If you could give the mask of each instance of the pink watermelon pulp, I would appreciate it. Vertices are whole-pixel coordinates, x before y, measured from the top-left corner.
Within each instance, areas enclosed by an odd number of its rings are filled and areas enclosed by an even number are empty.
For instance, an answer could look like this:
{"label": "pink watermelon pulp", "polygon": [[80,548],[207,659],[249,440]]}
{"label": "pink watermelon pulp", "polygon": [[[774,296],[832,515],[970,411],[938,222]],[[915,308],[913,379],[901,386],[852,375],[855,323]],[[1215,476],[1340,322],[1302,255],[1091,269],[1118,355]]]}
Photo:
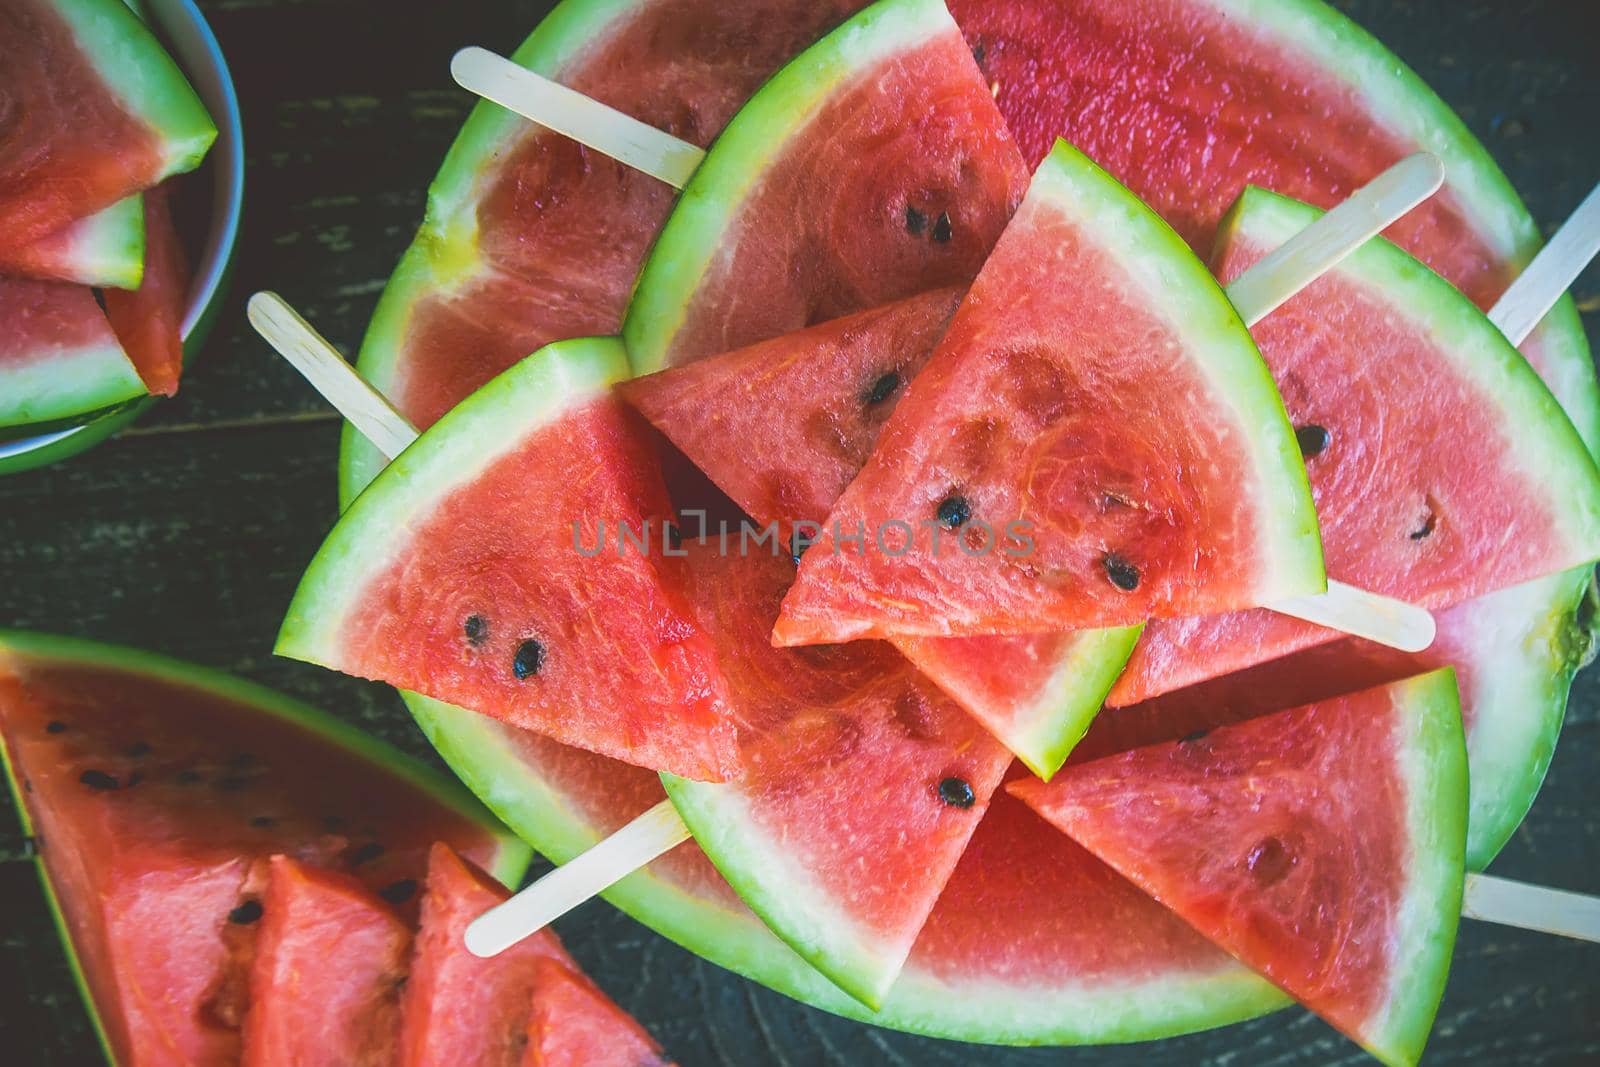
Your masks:
{"label": "pink watermelon pulp", "polygon": [[273,857],[250,982],[251,1005],[243,1027],[242,1067],[385,1067],[396,1060],[400,997],[413,935],[401,918],[359,881],[343,873],[309,868],[285,856]]}
{"label": "pink watermelon pulp", "polygon": [[63,283],[0,278],[0,321],[7,325],[0,337],[0,435],[19,427],[43,428],[83,412],[112,407],[147,394],[144,386],[90,289]]}
{"label": "pink watermelon pulp", "polygon": [[164,185],[143,194],[145,262],[141,284],[135,290],[109,289],[104,294],[106,315],[151,395],[171,396],[176,393],[183,365],[182,321],[188,282],[188,268],[171,213],[169,187]]}
{"label": "pink watermelon pulp", "polygon": [[147,655],[60,638],[8,633],[0,635],[0,732],[13,789],[39,851],[41,871],[108,1049],[116,1063],[211,1062],[237,1056],[245,986],[268,857],[279,852],[350,871],[376,891],[422,877],[430,842],[443,839],[502,877],[519,878],[529,853],[452,785],[411,766],[401,755],[285,699],[232,679]]}
{"label": "pink watermelon pulp", "polygon": [[137,288],[143,274],[144,234],[142,197],[132,196],[21,247],[0,246],[0,274],[107,287]]}
{"label": "pink watermelon pulp", "polygon": [[1467,766],[1453,672],[1446,670],[1077,766],[1050,783],[1018,782],[1009,788],[1035,810],[1245,963],[1264,974],[1388,1064],[1417,1062],[1443,991],[1460,912],[1467,815]]}
{"label": "pink watermelon pulp", "polygon": [[536,961],[533,968],[533,999],[527,1034],[527,1048],[521,1067],[669,1067],[660,1047],[637,1022],[615,1005],[592,981],[574,967],[548,956]]}

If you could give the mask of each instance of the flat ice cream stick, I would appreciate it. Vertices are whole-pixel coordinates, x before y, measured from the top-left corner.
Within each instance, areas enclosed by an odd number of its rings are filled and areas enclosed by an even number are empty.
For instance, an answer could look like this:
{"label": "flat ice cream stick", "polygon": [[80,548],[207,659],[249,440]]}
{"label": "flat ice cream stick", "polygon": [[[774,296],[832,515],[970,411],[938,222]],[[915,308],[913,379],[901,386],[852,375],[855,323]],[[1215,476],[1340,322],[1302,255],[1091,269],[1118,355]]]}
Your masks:
{"label": "flat ice cream stick", "polygon": [[246,312],[253,327],[327,399],[352,425],[390,460],[397,456],[418,437],[418,431],[319,334],[275,292],[258,292],[249,299]]}
{"label": "flat ice cream stick", "polygon": [[663,800],[599,843],[472,921],[465,932],[465,944],[471,953],[488,958],[506,950],[690,837],[689,831],[669,801]]}
{"label": "flat ice cream stick", "polygon": [[1600,897],[1553,889],[1481,874],[1467,874],[1462,910],[1464,917],[1593,942],[1600,942]]}
{"label": "flat ice cream stick", "polygon": [[1489,311],[1489,317],[1513,344],[1520,345],[1581,272],[1600,250],[1600,185],[1597,185]]}
{"label": "flat ice cream stick", "polygon": [[681,189],[704,157],[704,150],[575,91],[534,73],[484,48],[468,47],[457,52],[451,62],[452,75],[461,86],[528,119],[582,143],[622,163]]}
{"label": "flat ice cream stick", "polygon": [[1430,612],[1403,601],[1330,580],[1325,594],[1293,598],[1269,604],[1270,610],[1407,652],[1421,652],[1431,646],[1436,635],[1436,623]]}
{"label": "flat ice cream stick", "polygon": [[1421,152],[1408,156],[1387,169],[1302,231],[1257,262],[1226,287],[1227,294],[1247,326],[1251,326],[1441,188],[1445,176],[1443,163],[1431,153]]}

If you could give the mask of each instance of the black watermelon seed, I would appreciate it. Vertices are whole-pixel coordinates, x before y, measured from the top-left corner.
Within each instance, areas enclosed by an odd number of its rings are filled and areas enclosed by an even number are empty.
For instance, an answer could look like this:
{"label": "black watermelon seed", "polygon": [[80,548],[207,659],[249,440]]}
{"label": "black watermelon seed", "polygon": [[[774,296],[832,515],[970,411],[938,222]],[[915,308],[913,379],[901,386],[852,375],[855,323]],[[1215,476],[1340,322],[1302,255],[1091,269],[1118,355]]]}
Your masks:
{"label": "black watermelon seed", "polygon": [[664,526],[668,547],[675,551],[682,548],[684,541],[681,529],[678,524],[668,521]]}
{"label": "black watermelon seed", "polygon": [[966,524],[971,518],[971,505],[966,497],[953,494],[940,502],[936,510],[937,517],[945,526],[951,529],[956,529]]}
{"label": "black watermelon seed", "polygon": [[464,623],[464,632],[469,642],[474,645],[481,645],[488,637],[488,624],[480,615],[474,614],[467,617]]}
{"label": "black watermelon seed", "polygon": [[953,234],[952,222],[947,212],[941,212],[934,222],[930,235],[933,241],[940,243],[945,243],[951,241]]}
{"label": "black watermelon seed", "polygon": [[83,772],[80,776],[80,782],[96,790],[115,790],[119,788],[119,783],[117,778],[103,771],[91,769]]}
{"label": "black watermelon seed", "polygon": [[513,662],[513,674],[519,681],[539,673],[545,661],[545,646],[537,639],[529,639],[522,642],[517,649]]}
{"label": "black watermelon seed", "polygon": [[274,816],[255,816],[249,821],[252,827],[264,829],[271,829],[277,825],[277,820]]}
{"label": "black watermelon seed", "polygon": [[65,732],[68,728],[67,724],[59,720],[53,720],[47,723],[46,729],[47,733],[54,734]]}
{"label": "black watermelon seed", "polygon": [[263,912],[262,906],[257,900],[248,900],[230,911],[228,917],[229,922],[238,925],[250,925],[262,918]]}
{"label": "black watermelon seed", "polygon": [[973,807],[976,799],[972,786],[964,779],[952,776],[942,779],[938,785],[938,793],[941,801],[950,806],[965,809]]}
{"label": "black watermelon seed", "polygon": [[127,750],[127,755],[131,758],[139,758],[149,754],[151,751],[151,747],[147,742],[139,741],[130,746]]}
{"label": "black watermelon seed", "polygon": [[980,40],[972,45],[972,52],[975,63],[982,69],[986,56],[986,46],[984,42]]}
{"label": "black watermelon seed", "polygon": [[1247,867],[1260,886],[1270,886],[1281,880],[1295,864],[1295,857],[1276,836],[1269,836],[1256,843],[1248,854],[1246,860]]}
{"label": "black watermelon seed", "polygon": [[375,842],[370,842],[357,848],[351,853],[349,861],[352,866],[358,866],[375,860],[383,854],[385,850],[383,846]]}
{"label": "black watermelon seed", "polygon": [[1137,588],[1140,582],[1140,572],[1136,566],[1116,553],[1112,552],[1105,555],[1102,562],[1108,579],[1114,586],[1122,590],[1131,592]]}
{"label": "black watermelon seed", "polygon": [[1331,442],[1331,433],[1323,426],[1316,424],[1306,424],[1296,428],[1295,433],[1297,442],[1304,458],[1310,458],[1319,454],[1326,449]]}
{"label": "black watermelon seed", "polygon": [[926,227],[927,218],[925,214],[912,205],[908,204],[905,211],[905,225],[908,232],[913,235],[920,235]]}
{"label": "black watermelon seed", "polygon": [[1431,508],[1426,515],[1421,526],[1409,533],[1409,538],[1413,541],[1420,541],[1429,537],[1435,531],[1437,519]]}
{"label": "black watermelon seed", "polygon": [[900,374],[895,371],[889,371],[876,379],[864,396],[865,403],[869,406],[874,406],[882,404],[893,396],[899,388],[902,382]]}
{"label": "black watermelon seed", "polygon": [[403,904],[415,894],[417,887],[417,882],[413,879],[405,879],[394,882],[378,891],[379,895],[388,902],[395,905]]}
{"label": "black watermelon seed", "polygon": [[794,565],[798,567],[804,554],[814,542],[812,538],[806,536],[797,528],[792,531],[791,538],[791,558]]}
{"label": "black watermelon seed", "polygon": [[187,785],[196,783],[201,780],[201,776],[197,771],[186,769],[178,772],[176,776],[176,781],[180,784]]}

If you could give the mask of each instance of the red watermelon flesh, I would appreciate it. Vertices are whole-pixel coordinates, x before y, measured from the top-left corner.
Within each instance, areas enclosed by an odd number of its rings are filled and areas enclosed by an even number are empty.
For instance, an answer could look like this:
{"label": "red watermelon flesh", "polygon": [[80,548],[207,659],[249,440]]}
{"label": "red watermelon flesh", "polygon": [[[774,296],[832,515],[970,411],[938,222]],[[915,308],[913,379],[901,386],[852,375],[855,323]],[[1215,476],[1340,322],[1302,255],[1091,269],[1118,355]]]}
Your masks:
{"label": "red watermelon flesh", "polygon": [[151,394],[169,396],[176,394],[183,361],[181,329],[188,282],[188,266],[170,213],[170,183],[148,190],[143,197],[145,217],[145,264],[142,282],[137,290],[107,289],[104,294],[106,316]]}
{"label": "red watermelon flesh", "polygon": [[[1264,319],[1253,331],[1303,441],[1330,577],[1430,608],[1441,608],[1492,590],[1580,565],[1600,555],[1600,476],[1556,400],[1493,326],[1451,287],[1396,248],[1381,241],[1370,243]],[[1122,706],[1337,638],[1338,633],[1263,610],[1151,623],[1108,700]],[[1230,282],[1316,215],[1310,208],[1253,188],[1244,194],[1221,232],[1216,265],[1219,277]]]}
{"label": "red watermelon flesh", "polygon": [[1050,783],[1018,782],[1008,788],[1050,821],[1211,938],[1390,1064],[1416,1063],[1443,990],[1460,909],[1467,814],[1467,770],[1453,672],[1443,671],[1077,766]]}
{"label": "red watermelon flesh", "polygon": [[50,886],[111,1052],[119,1064],[235,1062],[267,857],[280,852],[352,871],[374,889],[390,889],[422,876],[430,841],[447,840],[478,862],[505,869],[505,843],[498,835],[425,792],[418,784],[318,737],[305,727],[220,690],[84,659],[82,650],[63,642],[7,634],[0,643],[0,738]]}
{"label": "red watermelon flesh", "polygon": [[0,277],[0,321],[6,325],[0,333],[0,430],[53,423],[86,412],[110,407],[146,395],[145,388],[90,289],[64,283]]}
{"label": "red watermelon flesh", "polygon": [[[639,265],[676,198],[672,189],[544,128],[526,124],[471,179],[477,262],[470,280],[419,293],[404,309],[405,327],[391,348],[364,347],[362,368],[415,424],[426,427],[478,386],[547,342],[577,335],[617,333]],[[535,48],[542,73],[642,120],[701,146],[709,143],[737,107],[781,63],[855,8],[860,0],[764,0],[708,7],[699,0],[636,0],[570,52],[554,56]]]}
{"label": "red watermelon flesh", "polygon": [[552,957],[543,957],[534,962],[532,973],[534,992],[522,1067],[667,1067],[669,1062],[653,1038],[582,973]]}
{"label": "red watermelon flesh", "polygon": [[472,920],[510,896],[506,888],[463,860],[450,846],[436,843],[430,855],[421,919],[402,1004],[402,1023],[398,1062],[401,1067],[515,1067],[522,1060],[538,964],[543,959],[572,963],[552,931],[542,930],[495,957],[484,960],[467,951],[463,933]]}
{"label": "red watermelon flesh", "polygon": [[401,998],[412,937],[410,928],[386,903],[349,875],[305,866],[286,856],[273,856],[256,954],[250,978],[251,1006],[244,1022],[242,1067],[387,1067],[397,1061]]}

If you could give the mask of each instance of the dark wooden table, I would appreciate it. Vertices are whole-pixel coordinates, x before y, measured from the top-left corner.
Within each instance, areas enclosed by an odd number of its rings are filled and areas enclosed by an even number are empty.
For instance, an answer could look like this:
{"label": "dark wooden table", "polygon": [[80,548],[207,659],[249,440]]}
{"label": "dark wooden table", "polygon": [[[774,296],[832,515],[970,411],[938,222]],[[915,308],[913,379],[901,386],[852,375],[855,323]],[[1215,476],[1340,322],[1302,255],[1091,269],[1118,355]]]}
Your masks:
{"label": "dark wooden table", "polygon": [[[259,286],[279,289],[335,340],[356,342],[387,276],[421,216],[425,188],[470,103],[447,79],[448,56],[469,42],[509,49],[534,25],[546,3],[487,0],[401,5],[375,0],[201,0],[233,67],[244,111],[248,162],[246,213],[233,291],[202,361],[179,396],[97,451],[50,469],[0,480],[0,625],[45,629],[140,645],[241,673],[325,707],[422,756],[432,754],[389,690],[270,655],[271,640],[299,573],[335,517],[334,461],[339,426],[330,410],[245,327],[241,300]],[[603,904],[594,902],[558,924],[568,945],[603,986],[656,1033],[680,1064],[1245,1063],[1367,1062],[1363,1053],[1302,1011],[1154,1045],[1076,1050],[1004,1050],[919,1039],[829,1017],[705,963]],[[1595,0],[1345,0],[1338,4],[1387,42],[1454,106],[1505,167],[1543,227],[1553,230],[1600,175],[1600,3]],[[1434,1063],[1600,1063],[1600,947],[1466,922],[1428,1058]],[[10,812],[0,814],[0,1063],[50,1066],[98,1062],[94,1046]],[[1580,675],[1549,779],[1532,814],[1493,868],[1502,875],[1600,893],[1600,669]],[[1592,270],[1575,287],[1593,345],[1600,341],[1600,272]]]}

